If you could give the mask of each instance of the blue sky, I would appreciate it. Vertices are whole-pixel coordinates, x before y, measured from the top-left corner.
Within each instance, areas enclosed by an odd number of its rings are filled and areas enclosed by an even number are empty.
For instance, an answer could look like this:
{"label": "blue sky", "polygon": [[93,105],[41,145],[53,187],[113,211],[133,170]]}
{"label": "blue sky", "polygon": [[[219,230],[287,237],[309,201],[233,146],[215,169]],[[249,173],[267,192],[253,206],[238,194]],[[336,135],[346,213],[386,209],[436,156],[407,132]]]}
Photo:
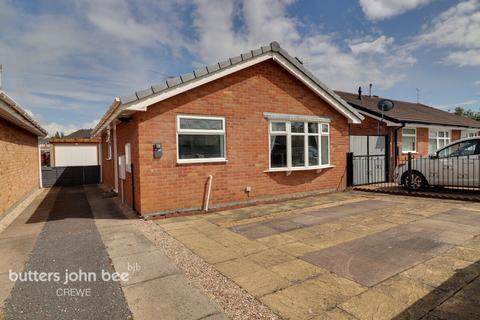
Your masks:
{"label": "blue sky", "polygon": [[125,0],[17,1],[0,0],[0,62],[3,66],[3,89],[30,112],[51,132],[59,131],[70,132],[78,128],[94,126],[116,96],[121,96],[157,83],[168,77],[185,73],[199,66],[222,60],[276,40],[292,54],[299,57],[321,80],[334,89],[354,91],[361,85],[366,93],[369,83],[373,83],[374,94],[391,98],[416,101],[416,88],[420,88],[420,101],[447,110],[458,104],[478,111],[480,103],[480,0],[455,1],[451,0],[324,0],[320,1],[258,0],[163,1],[159,0],[129,1]]}

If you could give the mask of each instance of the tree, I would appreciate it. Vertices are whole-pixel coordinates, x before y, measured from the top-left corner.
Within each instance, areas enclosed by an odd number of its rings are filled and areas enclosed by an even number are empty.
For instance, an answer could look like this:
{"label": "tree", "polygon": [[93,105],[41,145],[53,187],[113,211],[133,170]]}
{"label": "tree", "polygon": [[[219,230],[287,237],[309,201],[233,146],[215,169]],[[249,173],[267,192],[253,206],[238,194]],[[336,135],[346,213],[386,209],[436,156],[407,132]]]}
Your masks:
{"label": "tree", "polygon": [[54,136],[54,138],[64,138],[64,134],[63,132],[59,132],[57,130]]}
{"label": "tree", "polygon": [[459,106],[454,109],[454,113],[457,115],[475,120],[480,121],[480,112],[477,112],[470,109],[466,110],[465,108]]}

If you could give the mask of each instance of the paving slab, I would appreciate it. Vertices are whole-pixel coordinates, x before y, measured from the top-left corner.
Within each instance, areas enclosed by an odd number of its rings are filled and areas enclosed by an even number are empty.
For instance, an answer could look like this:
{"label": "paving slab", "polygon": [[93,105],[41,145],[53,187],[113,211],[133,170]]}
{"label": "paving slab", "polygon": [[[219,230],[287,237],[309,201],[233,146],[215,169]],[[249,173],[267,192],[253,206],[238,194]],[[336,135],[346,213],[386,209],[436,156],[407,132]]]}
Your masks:
{"label": "paving slab", "polygon": [[237,226],[235,226],[231,228],[232,231],[241,234],[250,239],[258,239],[260,238],[269,236],[280,233],[281,232],[270,227],[264,225],[260,223],[250,223],[252,224],[248,224]]}
{"label": "paving slab", "polygon": [[432,216],[432,219],[435,219],[448,221],[469,226],[475,226],[480,227],[480,212],[473,211],[469,210],[456,209],[452,209],[445,212]]}
{"label": "paving slab", "polygon": [[135,319],[157,319],[174,320],[178,319],[187,320],[194,320],[201,319],[219,314],[219,312],[207,297],[198,289],[189,284],[184,275],[179,274],[175,274],[169,276],[127,286],[123,288],[127,301],[131,301],[130,306]]}
{"label": "paving slab", "polygon": [[400,226],[389,230],[343,243],[329,248],[309,253],[301,258],[309,262],[367,286],[372,286],[394,275],[434,256],[439,253],[447,250],[451,247],[447,244],[419,236]]}
{"label": "paving slab", "polygon": [[[86,187],[88,200],[91,205],[94,216],[101,215],[102,219],[96,221],[101,235],[116,271],[121,273],[128,272],[129,279],[120,283],[129,307],[134,319],[225,319],[224,314],[220,312],[215,304],[202,292],[188,282],[187,278],[174,263],[149,240],[144,235],[135,225],[134,221],[126,218],[121,209],[110,199],[101,197],[101,193],[97,186]],[[217,243],[201,234],[196,239],[190,234],[184,234],[185,238],[199,245],[199,248],[208,248],[208,244]],[[170,224],[171,230],[180,230],[184,229],[180,224]],[[203,222],[188,224],[190,226],[206,226]],[[115,223],[110,227],[104,223],[109,219]],[[102,210],[108,208],[108,215]]]}
{"label": "paving slab", "polygon": [[126,256],[121,256],[114,260],[115,270],[120,273],[128,272],[129,276],[128,281],[121,281],[122,286],[126,286],[174,274],[180,273],[179,269],[163,254],[157,250],[153,251],[143,252]]}

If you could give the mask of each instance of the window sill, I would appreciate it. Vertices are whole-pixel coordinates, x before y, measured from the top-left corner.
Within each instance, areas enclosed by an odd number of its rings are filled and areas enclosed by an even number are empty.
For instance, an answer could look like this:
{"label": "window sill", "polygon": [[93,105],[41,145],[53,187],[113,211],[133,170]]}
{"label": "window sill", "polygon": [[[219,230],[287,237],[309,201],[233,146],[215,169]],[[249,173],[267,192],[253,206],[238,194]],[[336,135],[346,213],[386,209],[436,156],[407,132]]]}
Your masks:
{"label": "window sill", "polygon": [[215,158],[207,159],[202,158],[200,159],[177,159],[177,164],[181,165],[182,164],[191,164],[210,163],[227,163],[228,161],[228,160],[223,158],[219,159],[213,159]]}
{"label": "window sill", "polygon": [[334,168],[336,166],[332,165],[323,165],[325,166],[307,167],[303,167],[283,168],[273,168],[263,171],[267,173],[278,172],[286,172],[287,175],[294,171],[310,171],[315,170],[318,172],[322,171],[324,169]]}

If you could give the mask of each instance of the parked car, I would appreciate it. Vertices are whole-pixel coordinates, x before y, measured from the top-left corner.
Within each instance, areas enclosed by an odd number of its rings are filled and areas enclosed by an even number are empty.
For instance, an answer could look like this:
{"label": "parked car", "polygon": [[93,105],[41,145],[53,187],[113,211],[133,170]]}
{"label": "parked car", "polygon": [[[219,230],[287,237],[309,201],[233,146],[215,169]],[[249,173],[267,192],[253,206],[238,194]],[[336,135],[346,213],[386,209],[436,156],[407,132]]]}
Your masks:
{"label": "parked car", "polygon": [[477,136],[472,138],[465,138],[454,142],[436,151],[434,154],[427,158],[412,159],[410,167],[410,176],[408,160],[397,166],[395,176],[396,180],[399,184],[412,189],[420,189],[427,186],[440,186],[461,187],[480,188],[480,140]]}

